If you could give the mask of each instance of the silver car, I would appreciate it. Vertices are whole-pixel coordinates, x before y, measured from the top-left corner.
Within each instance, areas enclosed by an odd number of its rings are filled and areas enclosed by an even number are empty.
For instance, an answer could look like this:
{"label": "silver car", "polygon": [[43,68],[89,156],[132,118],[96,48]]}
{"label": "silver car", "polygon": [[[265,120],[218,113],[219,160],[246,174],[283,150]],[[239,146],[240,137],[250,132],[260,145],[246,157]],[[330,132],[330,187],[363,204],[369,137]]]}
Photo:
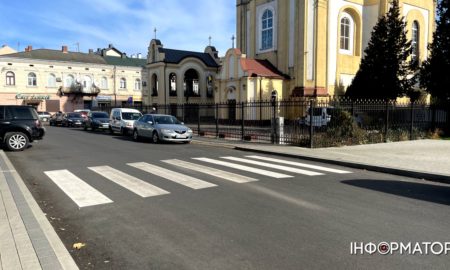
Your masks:
{"label": "silver car", "polygon": [[161,141],[166,141],[181,142],[188,143],[192,141],[192,137],[193,133],[191,129],[186,126],[175,117],[170,115],[154,114],[145,114],[134,122],[133,133],[133,139],[137,141],[141,138],[151,138],[153,143],[157,143]]}

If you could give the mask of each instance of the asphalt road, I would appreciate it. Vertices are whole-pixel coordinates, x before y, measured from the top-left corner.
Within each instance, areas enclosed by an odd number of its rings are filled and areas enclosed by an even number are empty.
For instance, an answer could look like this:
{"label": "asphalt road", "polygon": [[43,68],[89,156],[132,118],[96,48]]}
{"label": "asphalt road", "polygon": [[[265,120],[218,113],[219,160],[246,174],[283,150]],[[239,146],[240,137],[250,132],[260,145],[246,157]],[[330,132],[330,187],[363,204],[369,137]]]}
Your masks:
{"label": "asphalt road", "polygon": [[[382,255],[378,254],[350,255],[351,242],[395,242],[450,241],[450,187],[424,181],[274,156],[258,155],[284,161],[298,162],[351,172],[344,174],[316,169],[301,168],[291,165],[283,166],[323,173],[313,176],[243,162],[264,162],[254,157],[250,158],[251,153],[197,144],[152,144],[148,142],[133,142],[130,138],[73,128],[49,127],[45,138],[23,152],[7,154],[81,269],[397,269],[450,269],[449,255]],[[68,173],[100,193],[112,202],[80,207],[77,203],[87,198],[71,199],[69,189],[60,173]],[[113,178],[125,173],[124,181],[131,178],[154,185],[167,193],[149,197],[141,197],[135,192],[144,191],[146,186],[139,186],[134,192],[112,181],[94,170],[100,166]],[[194,170],[173,165],[172,158],[253,178],[252,182],[238,183],[223,179],[219,173],[206,174],[204,169]],[[215,162],[224,161],[270,171],[262,174],[211,163],[192,158],[208,158]],[[139,168],[142,162],[151,164],[150,173]],[[72,245],[78,242],[87,244],[80,250],[73,250]],[[271,173],[284,174],[292,177],[275,179]],[[196,190],[179,182],[196,186]],[[76,184],[70,188],[77,189],[83,185]],[[65,187],[65,193],[56,183]],[[191,178],[175,174],[180,173]]]}

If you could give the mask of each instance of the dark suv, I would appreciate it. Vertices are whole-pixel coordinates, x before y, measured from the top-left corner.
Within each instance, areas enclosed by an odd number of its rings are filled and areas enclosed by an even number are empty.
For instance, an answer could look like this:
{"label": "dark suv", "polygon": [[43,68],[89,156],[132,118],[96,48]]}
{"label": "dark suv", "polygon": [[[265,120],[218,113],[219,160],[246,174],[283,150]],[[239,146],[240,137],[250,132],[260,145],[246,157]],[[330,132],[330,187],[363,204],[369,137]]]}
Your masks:
{"label": "dark suv", "polygon": [[41,139],[45,133],[45,128],[42,127],[39,117],[36,111],[33,107],[29,106],[0,105],[0,142],[4,143],[7,149],[11,151],[21,151],[27,148],[30,142]]}

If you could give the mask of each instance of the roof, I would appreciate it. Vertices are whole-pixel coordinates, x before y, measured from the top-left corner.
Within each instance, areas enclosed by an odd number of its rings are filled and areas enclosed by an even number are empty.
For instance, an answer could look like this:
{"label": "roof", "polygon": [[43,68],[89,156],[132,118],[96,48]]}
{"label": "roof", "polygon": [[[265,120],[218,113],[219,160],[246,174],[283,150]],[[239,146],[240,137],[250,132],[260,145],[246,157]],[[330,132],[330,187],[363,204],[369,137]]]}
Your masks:
{"label": "roof", "polygon": [[254,76],[267,77],[275,78],[284,79],[286,76],[278,70],[267,60],[252,59],[248,59],[242,58],[241,63],[243,70],[247,72],[249,77],[250,76]]}
{"label": "roof", "polygon": [[69,52],[65,53],[59,50],[41,49],[36,49],[29,51],[25,52],[21,52],[5,55],[0,57],[15,57],[20,58],[35,59],[56,61],[77,62],[84,63],[107,64],[105,60],[101,56],[94,54],[90,54],[75,52]]}
{"label": "roof", "polygon": [[219,66],[209,53],[196,52],[179,50],[178,50],[162,48],[159,48],[159,52],[161,52],[165,53],[165,58],[164,62],[169,63],[173,63],[177,64],[179,63],[184,59],[190,57],[197,58],[203,62],[206,66],[211,67],[219,67]]}
{"label": "roof", "polygon": [[107,64],[112,65],[121,66],[125,66],[144,67],[147,63],[147,59],[131,58],[127,57],[121,58],[123,57],[105,56],[103,57]]}

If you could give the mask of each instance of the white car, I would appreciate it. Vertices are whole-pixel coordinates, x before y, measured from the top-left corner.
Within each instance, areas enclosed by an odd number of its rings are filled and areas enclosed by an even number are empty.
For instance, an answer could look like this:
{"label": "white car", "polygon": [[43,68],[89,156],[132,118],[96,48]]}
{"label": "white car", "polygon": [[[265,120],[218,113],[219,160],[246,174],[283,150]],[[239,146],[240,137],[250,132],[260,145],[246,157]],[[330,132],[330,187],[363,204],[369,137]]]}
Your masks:
{"label": "white car", "polygon": [[135,109],[123,108],[114,108],[111,110],[110,119],[110,130],[113,134],[113,132],[118,132],[123,135],[131,134],[133,131],[133,126],[134,122],[142,116],[141,112]]}
{"label": "white car", "polygon": [[39,119],[43,122],[48,122],[51,116],[49,112],[38,112]]}

